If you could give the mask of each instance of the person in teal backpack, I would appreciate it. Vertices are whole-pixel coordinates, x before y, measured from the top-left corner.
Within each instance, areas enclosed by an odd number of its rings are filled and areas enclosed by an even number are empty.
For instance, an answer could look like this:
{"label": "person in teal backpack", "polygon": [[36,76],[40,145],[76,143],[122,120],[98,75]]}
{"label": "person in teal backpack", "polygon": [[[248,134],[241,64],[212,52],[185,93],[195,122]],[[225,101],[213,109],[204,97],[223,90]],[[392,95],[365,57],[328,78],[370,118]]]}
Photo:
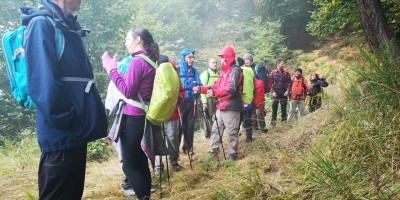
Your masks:
{"label": "person in teal backpack", "polygon": [[[107,120],[104,106],[94,83],[92,67],[82,39],[88,32],[78,24],[77,17],[71,14],[80,9],[81,0],[70,0],[66,5],[64,0],[40,0],[39,9],[34,9],[25,7],[21,9],[23,13],[21,17],[22,25],[27,25],[25,43],[25,55],[27,71],[27,92],[36,106],[36,126],[37,138],[41,151],[41,155],[39,163],[38,179],[39,199],[81,199],[84,188],[87,147],[87,143],[106,136],[107,132]],[[61,58],[57,57],[54,33],[55,29],[48,17],[57,22],[57,27],[63,32],[65,44]],[[63,77],[70,77],[70,79],[63,79]]]}
{"label": "person in teal backpack", "polygon": [[[212,121],[214,115],[216,111],[216,99],[211,97],[207,97],[207,95],[203,94],[201,94],[201,98],[203,105],[203,110],[206,112],[208,119],[204,119],[209,121],[207,122],[205,121],[204,127],[205,137],[208,138],[210,137]],[[213,84],[215,82],[219,75],[219,71],[217,69],[217,60],[214,58],[210,58],[209,61],[209,68],[204,71],[200,74],[200,79],[204,86],[209,86]],[[207,127],[206,123],[208,123],[210,127]]]}
{"label": "person in teal backpack", "polygon": [[197,69],[193,67],[195,56],[195,51],[193,50],[187,49],[182,51],[180,55],[181,61],[178,69],[181,82],[183,87],[185,91],[185,98],[184,102],[180,107],[181,112],[182,116],[182,130],[184,141],[182,149],[186,153],[193,154],[194,128],[194,121],[195,115],[196,110],[194,109],[195,105],[195,94],[192,89],[195,84],[202,85]]}

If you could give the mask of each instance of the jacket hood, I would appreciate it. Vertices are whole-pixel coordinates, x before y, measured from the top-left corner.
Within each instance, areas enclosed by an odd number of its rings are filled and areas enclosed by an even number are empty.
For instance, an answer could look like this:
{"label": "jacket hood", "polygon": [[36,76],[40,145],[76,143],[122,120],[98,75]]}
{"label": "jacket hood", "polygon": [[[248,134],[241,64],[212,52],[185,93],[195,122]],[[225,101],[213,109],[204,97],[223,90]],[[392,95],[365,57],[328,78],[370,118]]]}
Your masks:
{"label": "jacket hood", "polygon": [[187,67],[187,62],[185,61],[185,57],[190,54],[192,53],[193,55],[195,54],[195,50],[187,49],[183,50],[180,54],[181,64],[181,66],[186,67]]}
{"label": "jacket hood", "polygon": [[90,32],[90,30],[82,28],[77,21],[77,16],[70,15],[65,17],[61,9],[58,5],[54,3],[49,0],[41,0],[40,5],[39,3],[38,9],[35,9],[27,7],[21,7],[20,9],[22,13],[21,18],[22,25],[28,25],[31,20],[35,17],[40,16],[48,16],[54,19],[54,20],[57,24],[57,27],[64,31],[74,32],[82,37],[83,37],[87,36],[85,35]]}

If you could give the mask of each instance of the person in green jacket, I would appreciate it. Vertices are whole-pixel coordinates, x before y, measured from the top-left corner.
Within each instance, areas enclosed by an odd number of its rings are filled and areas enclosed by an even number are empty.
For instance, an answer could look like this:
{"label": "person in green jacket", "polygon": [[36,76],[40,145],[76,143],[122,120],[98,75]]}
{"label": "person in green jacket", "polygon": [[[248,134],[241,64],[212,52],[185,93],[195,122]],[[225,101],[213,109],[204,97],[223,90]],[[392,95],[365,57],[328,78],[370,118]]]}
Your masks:
{"label": "person in green jacket", "polygon": [[[208,122],[204,121],[204,127],[205,137],[208,138],[210,137],[212,121],[213,121],[213,117],[216,111],[216,99],[212,97],[207,97],[207,95],[205,94],[201,94],[201,100],[203,104],[203,109],[207,114],[208,112],[208,119],[204,119],[209,121]],[[213,84],[218,77],[219,76],[219,72],[217,69],[217,60],[214,58],[210,58],[209,61],[209,68],[201,73],[200,75],[200,79],[204,86],[209,86]],[[208,123],[210,128],[208,130],[206,123]]]}

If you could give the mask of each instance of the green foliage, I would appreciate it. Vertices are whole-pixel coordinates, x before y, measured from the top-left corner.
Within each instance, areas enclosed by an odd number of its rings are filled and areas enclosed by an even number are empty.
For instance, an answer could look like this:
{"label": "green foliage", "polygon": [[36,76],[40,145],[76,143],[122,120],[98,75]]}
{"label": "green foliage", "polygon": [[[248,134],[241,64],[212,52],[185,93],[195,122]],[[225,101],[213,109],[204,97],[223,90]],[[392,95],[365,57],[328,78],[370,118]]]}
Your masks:
{"label": "green foliage", "polygon": [[329,142],[317,144],[312,152],[312,159],[307,159],[301,172],[306,174],[305,182],[309,190],[313,191],[313,197],[317,199],[335,198],[340,199],[396,199],[400,197],[399,172],[400,167],[399,163],[400,157],[399,153],[400,147],[399,138],[400,122],[399,118],[400,86],[397,80],[400,76],[399,63],[396,57],[395,47],[392,45],[384,49],[379,50],[375,56],[362,50],[364,56],[367,62],[351,67],[355,74],[350,77],[353,82],[346,90],[347,99],[348,103],[339,107],[336,113],[348,119],[335,127],[334,134],[326,137]]}
{"label": "green foliage", "polygon": [[[324,38],[325,37],[335,35],[339,35],[345,33],[361,33],[361,27],[359,19],[359,13],[356,0],[310,0],[315,7],[315,10],[313,11],[311,16],[312,20],[307,26],[307,29],[312,35]],[[392,32],[399,37],[400,29],[400,0],[379,0],[382,5],[384,14],[386,18],[386,22],[389,26]]]}
{"label": "green foliage", "polygon": [[27,171],[34,171],[37,167],[38,158],[40,157],[40,150],[37,144],[35,133],[29,130],[25,130],[20,133],[20,137],[18,141],[4,137],[0,137],[0,163],[1,169],[0,174],[8,175],[13,174],[20,174]]}
{"label": "green foliage", "polygon": [[87,155],[87,159],[90,161],[102,161],[106,160],[111,156],[114,154],[113,150],[108,143],[107,139],[105,138],[101,138],[103,139],[96,140],[92,142],[88,143]]}
{"label": "green foliage", "polygon": [[337,34],[341,31],[351,31],[349,32],[359,31],[360,29],[359,17],[357,5],[355,0],[348,1],[346,0],[313,0],[313,5],[317,8],[312,13],[311,17],[313,20],[308,25],[308,30],[311,34],[315,36],[324,37]]}

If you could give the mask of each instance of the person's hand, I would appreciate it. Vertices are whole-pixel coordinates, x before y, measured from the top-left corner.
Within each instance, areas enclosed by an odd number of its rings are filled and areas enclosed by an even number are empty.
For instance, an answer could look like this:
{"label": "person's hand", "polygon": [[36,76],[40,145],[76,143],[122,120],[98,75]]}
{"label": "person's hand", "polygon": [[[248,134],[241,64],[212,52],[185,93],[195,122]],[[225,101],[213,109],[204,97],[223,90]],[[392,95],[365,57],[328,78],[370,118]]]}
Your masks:
{"label": "person's hand", "polygon": [[276,92],[273,92],[272,95],[272,97],[277,97],[277,96]]}
{"label": "person's hand", "polygon": [[200,89],[201,91],[200,86],[194,86],[193,89],[192,89],[195,94],[200,93]]}
{"label": "person's hand", "polygon": [[112,69],[117,69],[117,64],[118,56],[119,55],[115,54],[112,59],[111,57],[108,52],[109,51],[105,51],[101,58],[102,62],[102,67],[107,71],[105,72],[110,73]]}
{"label": "person's hand", "polygon": [[208,89],[210,90],[207,90],[207,96],[209,97],[213,97],[214,95],[214,93],[212,89]]}
{"label": "person's hand", "polygon": [[288,95],[288,91],[287,90],[284,94],[284,96],[287,96]]}
{"label": "person's hand", "polygon": [[208,105],[207,107],[207,104],[203,104],[203,109],[207,109]]}

